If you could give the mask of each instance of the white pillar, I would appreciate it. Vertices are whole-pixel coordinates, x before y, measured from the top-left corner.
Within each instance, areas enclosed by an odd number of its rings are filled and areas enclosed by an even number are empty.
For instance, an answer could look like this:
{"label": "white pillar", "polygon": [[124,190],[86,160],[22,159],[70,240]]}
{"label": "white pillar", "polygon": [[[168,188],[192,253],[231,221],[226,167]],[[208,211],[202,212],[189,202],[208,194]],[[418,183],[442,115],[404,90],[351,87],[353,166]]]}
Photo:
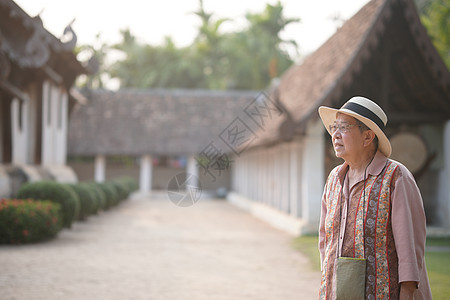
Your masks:
{"label": "white pillar", "polygon": [[[58,123],[63,121],[59,119],[61,111],[65,109],[67,114],[67,107],[64,109],[62,101],[67,98],[61,97],[61,88],[56,86],[48,81],[45,81],[42,87],[42,154],[41,161],[42,165],[46,165],[61,164],[60,156],[66,154],[60,152],[65,150],[65,145],[61,148],[60,142],[61,138],[59,136]],[[65,134],[62,138],[66,139]],[[65,157],[62,161],[65,162]]]}
{"label": "white pillar", "polygon": [[15,98],[11,104],[11,120],[12,142],[12,164],[26,164],[27,160],[28,122],[28,104],[23,102],[21,104],[19,99]]}
{"label": "white pillar", "polygon": [[260,182],[257,183],[256,187],[258,195],[258,199],[262,199],[260,201],[265,204],[270,205],[271,197],[271,171],[269,171],[271,166],[270,155],[270,149],[262,149],[258,154],[258,165],[262,166],[259,173]]}
{"label": "white pillar", "polygon": [[188,159],[186,168],[187,176],[192,176],[188,178],[185,179],[188,180],[189,178],[189,182],[187,182],[187,183],[192,186],[199,187],[199,181],[198,163],[195,156],[190,156]]}
{"label": "white pillar", "polygon": [[52,95],[51,89],[52,90],[51,82],[45,81],[42,86],[42,131],[41,164],[44,165],[48,165],[52,163],[51,159],[53,155],[53,145],[51,125],[52,111],[51,106],[52,108],[52,103],[51,99]]}
{"label": "white pillar", "polygon": [[294,217],[300,217],[300,206],[301,208],[300,201],[301,197],[300,196],[301,188],[300,190],[301,166],[300,147],[299,142],[295,141],[290,144],[290,170],[289,168],[290,176],[290,214]]}
{"label": "white pillar", "polygon": [[243,192],[243,188],[242,190],[243,184],[244,170],[243,165],[245,161],[246,157],[244,153],[237,162],[236,157],[232,158],[233,162],[231,166],[232,172],[232,190],[233,190],[237,193],[244,195]]}
{"label": "white pillar", "polygon": [[265,191],[265,177],[262,175],[266,172],[265,171],[267,164],[264,164],[260,158],[263,150],[257,150],[257,151],[253,160],[253,167],[255,167],[254,177],[253,182],[253,189],[254,197],[253,199],[258,202],[265,203],[265,199],[263,195]]}
{"label": "white pillar", "polygon": [[253,165],[253,178],[252,182],[253,190],[254,197],[251,198],[255,200],[255,201],[262,202],[264,200],[259,198],[260,194],[260,190],[265,189],[262,185],[262,174],[265,169],[265,166],[261,164],[259,160],[260,152],[262,150],[257,150],[254,157],[253,158],[252,167]]}
{"label": "white pillar", "polygon": [[[4,163],[3,158],[3,151],[4,147],[3,140],[3,133],[4,129],[2,128],[7,124],[3,124],[3,122],[4,121],[0,120],[0,164],[2,164]],[[9,112],[4,112],[3,107],[3,105],[0,105],[0,117],[3,118],[4,114]],[[0,101],[2,101],[1,96],[0,94]]]}
{"label": "white pillar", "polygon": [[446,177],[445,182],[446,191],[445,196],[446,194],[446,199],[443,201],[446,201],[447,205],[447,217],[446,224],[449,228],[450,226],[450,121],[447,121],[445,126],[444,137],[444,149]]}
{"label": "white pillar", "polygon": [[313,228],[318,227],[320,215],[320,206],[324,183],[324,140],[323,135],[325,131],[320,119],[308,124],[307,131],[304,141],[304,147],[302,153],[302,174],[301,178],[302,212],[302,219],[306,221],[309,228]]}
{"label": "white pillar", "polygon": [[245,197],[249,197],[249,183],[250,185],[249,178],[249,154],[247,154],[240,160],[241,164],[241,168],[240,169],[242,173],[241,176],[242,179],[241,184],[241,189],[242,193]]}
{"label": "white pillar", "polygon": [[49,164],[57,164],[58,156],[58,116],[60,109],[61,102],[60,97],[60,88],[52,84],[51,87],[51,96],[50,100],[51,104],[50,109],[50,123],[49,127],[50,133],[50,138],[51,156],[49,156]]}
{"label": "white pillar", "polygon": [[257,200],[256,197],[255,184],[257,177],[256,179],[256,174],[258,166],[255,163],[256,156],[256,152],[254,151],[253,150],[251,156],[249,156],[249,164],[248,168],[249,172],[248,177],[249,175],[249,198],[252,199]]}
{"label": "white pillar", "polygon": [[282,168],[282,155],[281,146],[279,143],[278,145],[274,147],[273,160],[274,167],[273,180],[274,187],[273,202],[273,207],[278,210],[282,210],[282,188],[281,184]]}
{"label": "white pillar", "polygon": [[105,171],[106,167],[105,156],[101,155],[97,155],[95,158],[95,173],[94,175],[95,181],[101,183],[105,181]]}
{"label": "white pillar", "polygon": [[437,210],[438,218],[441,224],[440,225],[444,227],[450,227],[450,121],[447,121],[444,128],[443,140],[443,144],[444,166],[442,171],[441,171],[438,189],[439,189],[438,196],[439,194]]}
{"label": "white pillar", "polygon": [[140,164],[140,191],[143,192],[150,192],[152,187],[152,157],[149,155],[144,155],[141,157]]}
{"label": "white pillar", "polygon": [[68,97],[67,93],[63,90],[59,88],[59,92],[57,100],[58,100],[58,105],[56,105],[57,110],[56,111],[56,121],[54,125],[56,134],[55,139],[56,139],[55,146],[55,163],[61,165],[66,165],[67,143],[67,133],[68,127],[67,129],[68,109]]}
{"label": "white pillar", "polygon": [[290,171],[290,149],[288,144],[284,143],[280,145],[281,147],[281,175],[279,179],[280,183],[281,195],[280,195],[282,202],[281,210],[286,213],[288,213],[290,209]]}
{"label": "white pillar", "polygon": [[259,150],[255,150],[253,157],[252,155],[251,168],[252,172],[251,173],[251,199],[252,199],[260,203],[262,200],[258,198],[259,196],[258,190],[262,188],[262,186],[258,186],[260,183],[260,178],[262,170],[262,166],[259,162]]}

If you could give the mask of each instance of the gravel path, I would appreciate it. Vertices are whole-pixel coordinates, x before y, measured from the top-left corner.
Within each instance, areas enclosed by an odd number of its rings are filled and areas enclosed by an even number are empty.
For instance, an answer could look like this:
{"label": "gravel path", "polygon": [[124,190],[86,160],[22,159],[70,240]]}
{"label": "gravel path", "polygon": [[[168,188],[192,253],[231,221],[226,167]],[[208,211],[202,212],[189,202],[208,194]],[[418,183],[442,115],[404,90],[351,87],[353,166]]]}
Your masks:
{"label": "gravel path", "polygon": [[222,200],[201,200],[193,206],[185,208],[177,207],[168,200],[167,195],[144,197],[136,196],[109,211],[91,217],[85,222],[76,222],[70,230],[63,230],[56,239],[44,243],[18,246],[0,246],[0,299],[43,299],[47,300],[98,299],[163,299],[171,300],[272,299],[316,299],[320,275],[309,268],[307,260],[290,246],[292,237],[273,228]]}

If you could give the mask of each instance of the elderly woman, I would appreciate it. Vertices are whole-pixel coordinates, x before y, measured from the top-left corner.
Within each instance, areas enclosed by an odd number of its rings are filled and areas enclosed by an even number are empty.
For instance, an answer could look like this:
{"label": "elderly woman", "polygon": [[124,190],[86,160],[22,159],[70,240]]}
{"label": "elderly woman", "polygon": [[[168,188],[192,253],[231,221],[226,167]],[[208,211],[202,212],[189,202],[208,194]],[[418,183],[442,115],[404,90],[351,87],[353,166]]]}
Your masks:
{"label": "elderly woman", "polygon": [[432,299],[424,258],[424,251],[426,235],[426,220],[420,192],[412,175],[407,168],[398,162],[389,159],[391,152],[391,145],[383,131],[388,119],[381,108],[365,97],[353,97],[338,110],[321,106],[319,110],[319,115],[332,138],[332,142],[336,156],[343,159],[344,163],[336,168],[329,174],[325,187],[322,200],[319,234],[319,249],[321,257],[322,276],[319,299]]}

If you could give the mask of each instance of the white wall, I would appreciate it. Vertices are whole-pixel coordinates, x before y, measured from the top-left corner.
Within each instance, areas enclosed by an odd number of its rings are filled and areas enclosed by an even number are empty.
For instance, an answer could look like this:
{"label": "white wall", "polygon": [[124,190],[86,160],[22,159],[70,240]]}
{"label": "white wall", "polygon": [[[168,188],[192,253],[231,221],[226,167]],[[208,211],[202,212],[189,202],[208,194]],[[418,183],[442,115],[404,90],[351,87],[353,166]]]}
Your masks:
{"label": "white wall", "polygon": [[[324,184],[324,128],[319,119],[308,125],[305,136],[299,137],[291,143],[281,143],[269,148],[262,148],[249,151],[234,159],[232,174],[233,203],[245,198],[253,202],[265,205],[275,211],[284,215],[289,218],[294,218],[301,221],[303,232],[316,232],[320,216],[320,205]],[[243,206],[248,207],[248,203]]]}

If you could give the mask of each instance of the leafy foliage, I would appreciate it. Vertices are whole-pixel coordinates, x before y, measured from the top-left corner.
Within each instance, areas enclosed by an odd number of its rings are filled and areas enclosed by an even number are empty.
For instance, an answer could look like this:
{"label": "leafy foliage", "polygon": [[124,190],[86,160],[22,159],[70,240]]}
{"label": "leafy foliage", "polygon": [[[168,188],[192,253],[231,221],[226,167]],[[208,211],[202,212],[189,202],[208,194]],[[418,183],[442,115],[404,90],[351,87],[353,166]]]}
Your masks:
{"label": "leafy foliage", "polygon": [[48,201],[18,200],[14,199],[12,200],[2,199],[0,202],[0,243],[17,244],[41,241],[56,236],[61,229],[62,222],[61,207],[59,204]]}
{"label": "leafy foliage", "polygon": [[433,0],[424,8],[424,12],[421,19],[427,30],[432,39],[434,45],[438,51],[440,55],[446,64],[446,65],[450,70],[450,0]]}
{"label": "leafy foliage", "polygon": [[95,208],[99,205],[96,203],[96,199],[94,193],[90,187],[85,184],[70,184],[69,187],[77,194],[80,201],[80,209],[78,217],[79,220],[85,220],[89,215],[95,211]]}
{"label": "leafy foliage", "polygon": [[177,47],[171,38],[167,37],[164,44],[159,46],[142,44],[133,36],[129,29],[121,30],[122,41],[114,45],[107,45],[103,44],[97,50],[102,62],[106,53],[111,50],[121,53],[123,58],[102,70],[111,77],[119,80],[121,88],[131,87],[138,88],[189,88],[212,89],[262,89],[267,87],[273,79],[281,74],[294,62],[285,49],[287,45],[297,49],[295,42],[282,40],[280,34],[288,25],[300,21],[296,19],[288,19],[283,17],[283,5],[279,2],[274,5],[267,4],[265,10],[259,14],[246,14],[247,26],[240,31],[223,33],[221,29],[223,24],[231,21],[225,18],[217,19],[214,14],[205,11],[203,1],[199,0],[199,9],[193,12],[201,21],[196,38],[189,47]]}
{"label": "leafy foliage", "polygon": [[[223,33],[223,24],[233,21],[225,18],[218,18],[212,13],[205,11],[202,0],[199,0],[199,9],[193,12],[200,20],[197,35],[192,44],[186,47],[177,47],[171,37],[167,37],[162,45],[141,44],[127,28],[121,31],[122,41],[114,46],[99,41],[95,45],[82,45],[78,51],[87,51],[96,56],[100,66],[100,71],[80,84],[92,88],[102,88],[105,80],[112,78],[119,82],[120,88],[186,88],[209,89],[251,89],[258,90],[266,88],[272,81],[292,65],[294,59],[298,58],[298,46],[295,42],[281,39],[280,34],[288,26],[301,20],[284,18],[284,8],[280,1],[273,5],[267,4],[263,12],[254,14],[249,13],[245,16],[247,24],[239,31]],[[437,50],[450,69],[450,0],[415,0],[423,22]],[[111,53],[120,58],[108,64],[108,58]]]}
{"label": "leafy foliage", "polygon": [[27,183],[21,186],[16,196],[20,199],[49,200],[57,203],[61,205],[63,220],[63,226],[69,228],[71,227],[72,222],[77,220],[80,209],[80,201],[77,194],[69,187],[67,185],[50,181],[43,181],[39,182]]}
{"label": "leafy foliage", "polygon": [[104,190],[100,188],[97,183],[93,182],[84,182],[86,183],[82,183],[87,186],[91,191],[94,196],[95,206],[93,213],[97,213],[101,210],[102,210],[106,209],[107,203],[106,194],[102,191]]}
{"label": "leafy foliage", "polygon": [[84,182],[73,184],[66,184],[49,181],[45,181],[23,184],[17,194],[18,198],[28,200],[10,200],[4,199],[0,200],[0,243],[24,243],[41,241],[56,236],[63,226],[70,228],[73,221],[86,219],[90,215],[114,206],[127,199],[131,193],[138,188],[136,181],[130,177],[118,177],[104,183]]}
{"label": "leafy foliage", "polygon": [[106,197],[106,204],[105,209],[107,209],[119,203],[119,199],[115,189],[114,188],[110,183],[96,183],[97,186],[102,190]]}

